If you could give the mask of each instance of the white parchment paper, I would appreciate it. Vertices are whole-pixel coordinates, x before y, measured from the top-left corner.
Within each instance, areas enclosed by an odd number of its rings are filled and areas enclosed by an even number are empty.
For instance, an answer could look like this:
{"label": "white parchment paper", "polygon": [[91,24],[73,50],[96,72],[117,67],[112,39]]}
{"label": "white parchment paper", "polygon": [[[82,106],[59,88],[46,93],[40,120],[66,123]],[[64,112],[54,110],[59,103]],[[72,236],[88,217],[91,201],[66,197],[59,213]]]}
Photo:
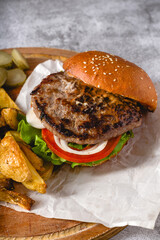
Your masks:
{"label": "white parchment paper", "polygon": [[[118,155],[118,156],[103,164],[97,167],[78,167],[71,169],[69,165],[64,165],[59,172],[53,175],[51,179],[47,181],[47,193],[43,195],[36,192],[27,191],[27,195],[34,199],[36,202],[30,212],[50,218],[59,218],[101,223],[109,227],[122,226],[127,224],[149,228],[153,228],[160,209],[160,108],[158,104],[158,107],[154,113],[148,113],[144,119],[142,126],[133,131],[135,136],[132,140],[131,138],[128,143]],[[29,94],[35,85],[40,83],[41,79],[51,73],[63,70],[61,62],[49,60],[37,66],[24,85],[16,101],[16,102],[25,113],[30,106],[30,98]],[[3,204],[20,211],[25,211],[17,207],[7,204]],[[155,84],[159,97],[160,93],[159,82]]]}

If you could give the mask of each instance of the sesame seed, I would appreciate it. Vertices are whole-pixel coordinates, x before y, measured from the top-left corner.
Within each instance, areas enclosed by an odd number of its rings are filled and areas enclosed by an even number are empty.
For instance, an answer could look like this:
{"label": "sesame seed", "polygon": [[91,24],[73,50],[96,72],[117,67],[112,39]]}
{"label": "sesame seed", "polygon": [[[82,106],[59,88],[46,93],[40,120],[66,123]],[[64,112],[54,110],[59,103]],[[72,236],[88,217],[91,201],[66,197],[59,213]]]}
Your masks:
{"label": "sesame seed", "polygon": [[115,69],[116,72],[118,69]]}
{"label": "sesame seed", "polygon": [[118,68],[121,66],[117,65]]}
{"label": "sesame seed", "polygon": [[104,60],[107,61],[107,59]]}
{"label": "sesame seed", "polygon": [[100,88],[100,85],[98,85],[98,88]]}
{"label": "sesame seed", "polygon": [[151,89],[151,86],[149,86],[149,89]]}
{"label": "sesame seed", "polygon": [[96,74],[96,72],[93,73]]}
{"label": "sesame seed", "polygon": [[83,67],[86,68],[86,66]]}
{"label": "sesame seed", "polygon": [[91,59],[94,60],[94,58]]}
{"label": "sesame seed", "polygon": [[115,58],[115,61],[117,61],[117,58]]}
{"label": "sesame seed", "polygon": [[113,62],[110,63],[113,64]]}
{"label": "sesame seed", "polygon": [[110,75],[113,73],[108,73]]}
{"label": "sesame seed", "polygon": [[94,56],[97,57],[97,55]]}
{"label": "sesame seed", "polygon": [[96,69],[99,70],[98,66]]}
{"label": "sesame seed", "polygon": [[111,85],[111,88],[113,88],[113,85]]}
{"label": "sesame seed", "polygon": [[85,60],[83,63],[86,64]]}
{"label": "sesame seed", "polygon": [[117,79],[113,79],[114,83],[116,80]]}
{"label": "sesame seed", "polygon": [[97,64],[100,66],[101,64],[102,63]]}
{"label": "sesame seed", "polygon": [[84,71],[87,72],[87,70]]}
{"label": "sesame seed", "polygon": [[98,60],[98,58],[95,58],[95,60]]}
{"label": "sesame seed", "polygon": [[154,102],[154,99],[152,99],[152,102]]}
{"label": "sesame seed", "polygon": [[95,69],[92,70],[95,71]]}
{"label": "sesame seed", "polygon": [[92,69],[96,68],[94,67],[93,65]]}
{"label": "sesame seed", "polygon": [[110,61],[114,61],[112,60],[114,59],[110,58],[109,57]]}
{"label": "sesame seed", "polygon": [[106,72],[103,72],[104,75],[106,75]]}
{"label": "sesame seed", "polygon": [[126,67],[131,67],[128,65],[126,65]]}
{"label": "sesame seed", "polygon": [[94,64],[94,62],[92,61],[89,63]]}
{"label": "sesame seed", "polygon": [[141,80],[143,80],[143,77],[140,77]]}

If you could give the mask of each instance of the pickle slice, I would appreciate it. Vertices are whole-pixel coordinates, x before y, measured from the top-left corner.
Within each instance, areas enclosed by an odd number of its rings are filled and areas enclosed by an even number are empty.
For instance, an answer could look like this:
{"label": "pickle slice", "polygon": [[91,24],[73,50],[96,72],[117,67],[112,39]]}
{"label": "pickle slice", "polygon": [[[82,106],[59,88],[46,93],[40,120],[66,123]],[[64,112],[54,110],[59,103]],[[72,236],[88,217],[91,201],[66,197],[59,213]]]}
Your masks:
{"label": "pickle slice", "polygon": [[16,69],[9,70],[7,71],[8,75],[7,79],[5,83],[6,86],[11,87],[16,87],[21,85],[25,82],[26,78],[26,75],[22,69],[20,69],[16,68]]}
{"label": "pickle slice", "polygon": [[25,69],[29,69],[29,66],[26,59],[24,57],[17,49],[13,49],[11,53],[13,60],[13,61],[16,65],[18,68],[25,70]]}
{"label": "pickle slice", "polygon": [[3,51],[0,51],[0,67],[8,68],[12,66],[12,59],[11,55]]}
{"label": "pickle slice", "polygon": [[7,70],[3,68],[0,68],[0,87],[2,87],[5,82],[7,78]]}

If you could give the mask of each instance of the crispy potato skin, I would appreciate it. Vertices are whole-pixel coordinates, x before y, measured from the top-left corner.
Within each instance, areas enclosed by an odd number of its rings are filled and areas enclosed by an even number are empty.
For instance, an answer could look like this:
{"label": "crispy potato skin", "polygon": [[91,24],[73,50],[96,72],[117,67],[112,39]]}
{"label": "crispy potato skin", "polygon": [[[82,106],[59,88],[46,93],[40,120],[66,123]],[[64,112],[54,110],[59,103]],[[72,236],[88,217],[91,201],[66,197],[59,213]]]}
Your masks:
{"label": "crispy potato skin", "polygon": [[44,169],[43,164],[43,160],[40,158],[33,152],[32,151],[29,146],[30,145],[27,145],[21,142],[18,142],[18,143],[20,147],[20,148],[24,153],[35,169],[39,171],[43,171]]}
{"label": "crispy potato skin", "polygon": [[0,189],[0,201],[4,201],[9,203],[18,205],[23,208],[29,210],[31,209],[31,207],[35,201],[30,198],[27,196],[23,194],[18,193],[13,191],[8,190],[4,188],[2,189]]}
{"label": "crispy potato skin", "polygon": [[44,181],[47,181],[51,176],[53,171],[54,165],[50,162],[45,162],[43,166],[43,169],[45,170],[39,171],[38,172],[41,177],[42,177]]}
{"label": "crispy potato skin", "polygon": [[17,105],[15,103],[9,96],[3,88],[0,88],[0,109],[8,107],[11,108],[19,109]]}
{"label": "crispy potato skin", "polygon": [[0,189],[3,189],[4,188],[8,190],[14,189],[13,183],[12,179],[5,177],[1,172],[0,174]]}
{"label": "crispy potato skin", "polygon": [[7,136],[9,137],[5,137],[1,140],[0,147],[0,169],[1,173],[5,175],[6,177],[11,178],[16,181],[18,182],[22,182],[31,180],[32,176],[30,171],[24,158],[23,154],[14,138],[11,136]]}
{"label": "crispy potato skin", "polygon": [[0,114],[0,128],[5,126],[6,124],[4,117]]}
{"label": "crispy potato skin", "polygon": [[18,124],[17,115],[19,111],[17,109],[11,108],[4,108],[3,110],[2,108],[1,114],[5,121],[8,126],[12,129],[17,130],[18,126]]}

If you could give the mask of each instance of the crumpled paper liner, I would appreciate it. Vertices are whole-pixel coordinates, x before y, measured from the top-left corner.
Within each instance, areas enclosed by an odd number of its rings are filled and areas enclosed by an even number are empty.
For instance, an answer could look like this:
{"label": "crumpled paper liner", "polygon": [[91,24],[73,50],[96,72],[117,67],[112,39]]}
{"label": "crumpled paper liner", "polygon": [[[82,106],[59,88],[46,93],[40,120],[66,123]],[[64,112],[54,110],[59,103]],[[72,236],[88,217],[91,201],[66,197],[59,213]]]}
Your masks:
{"label": "crumpled paper liner", "polygon": [[[47,193],[43,195],[36,192],[27,191],[28,196],[34,199],[35,203],[31,212],[45,217],[77,220],[81,221],[101,223],[108,227],[130,225],[139,226],[152,229],[160,210],[160,107],[159,105],[154,113],[149,113],[144,117],[142,126],[134,130],[134,138],[129,140],[128,143],[118,155],[118,156],[99,166],[90,168],[88,167],[77,167],[73,169],[66,164],[47,181]],[[38,65],[28,79],[22,89],[16,101],[16,102],[25,113],[30,106],[30,98],[29,94],[34,87],[40,82],[42,78],[51,73],[63,70],[61,62],[49,60]],[[20,211],[25,211],[16,206],[1,203]],[[156,83],[158,95],[160,95],[160,83]]]}

